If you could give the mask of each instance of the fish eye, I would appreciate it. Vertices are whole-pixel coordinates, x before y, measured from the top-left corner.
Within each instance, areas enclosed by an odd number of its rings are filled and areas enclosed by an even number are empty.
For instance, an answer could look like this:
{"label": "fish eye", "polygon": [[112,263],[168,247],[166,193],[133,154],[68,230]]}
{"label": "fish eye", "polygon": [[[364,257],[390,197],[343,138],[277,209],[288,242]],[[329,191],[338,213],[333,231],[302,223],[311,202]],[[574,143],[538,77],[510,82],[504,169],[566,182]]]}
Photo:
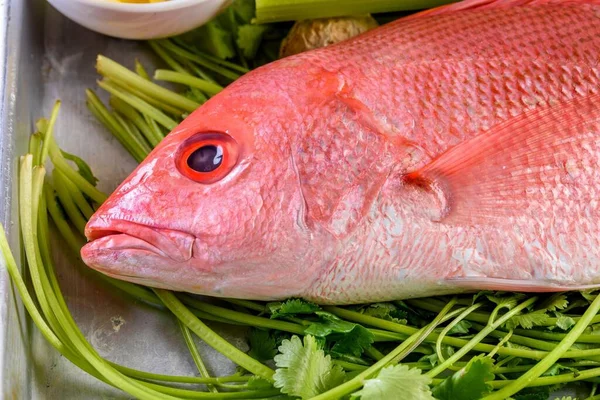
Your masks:
{"label": "fish eye", "polygon": [[199,183],[208,184],[216,182],[224,178],[231,170],[236,165],[238,157],[238,146],[236,141],[230,136],[224,133],[207,132],[196,134],[186,140],[180,145],[175,158],[176,165],[180,173],[189,178]]}
{"label": "fish eye", "polygon": [[195,171],[200,173],[207,172],[211,172],[217,169],[222,164],[223,156],[223,146],[209,144],[201,147],[192,152],[188,157],[187,160],[188,167]]}

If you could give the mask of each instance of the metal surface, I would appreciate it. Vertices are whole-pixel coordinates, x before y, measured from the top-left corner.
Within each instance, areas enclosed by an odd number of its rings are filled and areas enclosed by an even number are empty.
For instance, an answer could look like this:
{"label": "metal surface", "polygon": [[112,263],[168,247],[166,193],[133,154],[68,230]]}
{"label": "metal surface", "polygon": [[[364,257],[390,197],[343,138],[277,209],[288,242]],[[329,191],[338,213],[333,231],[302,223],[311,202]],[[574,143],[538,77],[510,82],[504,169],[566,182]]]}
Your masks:
{"label": "metal surface", "polygon": [[[101,53],[132,67],[135,57],[140,58],[150,70],[153,63],[142,44],[107,38],[87,30],[66,19],[41,0],[12,0],[6,4],[0,1],[0,64],[2,92],[0,151],[0,186],[2,193],[0,204],[0,220],[9,230],[9,239],[13,250],[18,249],[17,200],[16,175],[19,155],[25,153],[27,140],[37,118],[49,115],[53,103],[59,97],[63,103],[55,132],[59,146],[87,160],[100,181],[99,188],[108,193],[134,168],[135,162],[91,115],[85,105],[85,89],[94,87],[98,77],[94,67],[96,55]],[[86,276],[86,267],[70,253],[60,239],[54,237],[52,245],[60,282],[70,309],[84,334],[101,355],[112,361],[143,370],[173,374],[194,374],[195,368],[174,319],[168,314],[141,304],[137,304]],[[119,399],[130,397],[100,382],[74,367],[47,343],[25,315],[22,305],[15,298],[4,268],[0,267],[0,392],[5,399]],[[218,353],[201,343],[199,349],[213,374],[233,373],[234,366]],[[217,330],[242,349],[247,348],[241,333],[230,333],[217,326]]]}

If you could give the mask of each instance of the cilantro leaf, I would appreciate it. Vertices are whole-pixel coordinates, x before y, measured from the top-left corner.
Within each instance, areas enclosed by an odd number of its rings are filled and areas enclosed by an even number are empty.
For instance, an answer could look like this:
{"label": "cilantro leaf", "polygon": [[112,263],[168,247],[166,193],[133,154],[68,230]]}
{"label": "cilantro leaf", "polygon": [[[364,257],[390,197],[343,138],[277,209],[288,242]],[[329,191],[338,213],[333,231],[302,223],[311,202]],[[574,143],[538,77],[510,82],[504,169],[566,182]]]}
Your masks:
{"label": "cilantro leaf", "polygon": [[352,398],[360,397],[363,400],[384,400],[396,398],[401,394],[402,400],[434,400],[429,387],[431,380],[428,376],[422,375],[420,370],[415,368],[411,369],[405,365],[399,364],[399,365],[383,368],[379,373],[376,378],[366,380],[362,389],[352,394]]}
{"label": "cilantro leaf", "polygon": [[569,302],[566,295],[563,293],[556,293],[544,301],[539,308],[540,310],[551,311],[556,311],[564,309],[569,305]]}
{"label": "cilantro leaf", "polygon": [[547,324],[550,317],[542,310],[536,310],[536,311],[524,314],[516,315],[509,319],[503,326],[507,329],[514,329],[519,326],[525,329],[530,329],[535,326],[539,326]]}
{"label": "cilantro leaf", "polygon": [[493,380],[495,376],[492,372],[493,368],[493,362],[491,358],[483,356],[477,356],[470,360],[466,366],[449,377],[433,388],[433,394],[436,399],[443,400],[461,399],[462,400],[480,399],[492,391],[492,386],[486,382]]}
{"label": "cilantro leaf", "polygon": [[556,325],[559,328],[566,331],[575,325],[575,320],[572,318],[559,313],[556,313],[557,320]]}
{"label": "cilantro leaf", "polygon": [[311,398],[332,388],[342,383],[346,375],[340,366],[333,364],[329,355],[325,356],[323,350],[319,348],[314,336],[306,335],[304,339],[304,345],[298,336],[294,336],[289,340],[284,340],[279,348],[280,353],[274,358],[277,368],[274,376],[275,382],[275,387],[280,388],[282,393],[297,396],[303,399]]}
{"label": "cilantro leaf", "polygon": [[555,364],[551,366],[548,370],[543,373],[542,376],[555,376],[564,373],[569,372],[573,372],[574,377],[577,377],[579,375],[579,371],[575,368],[564,366],[560,364],[556,363]]}
{"label": "cilantro leaf", "polygon": [[[439,358],[437,353],[434,349],[434,351],[432,354],[426,355],[420,358],[418,361],[423,362],[428,362],[432,365],[430,366],[435,366],[439,364]],[[444,358],[447,359],[451,357],[455,352],[455,350],[452,346],[442,345],[441,352]]]}
{"label": "cilantro leaf", "polygon": [[322,311],[314,312],[320,317],[320,321],[312,323],[309,327],[305,329],[305,333],[316,337],[327,338],[328,342],[334,343],[331,352],[343,354],[346,353],[359,357],[366,348],[370,347],[374,340],[374,335],[369,330],[358,324],[345,321],[330,313]]}
{"label": "cilantro leaf", "polygon": [[511,293],[497,292],[493,294],[485,294],[485,297],[490,301],[496,304],[498,309],[502,309],[505,308],[509,310],[513,308],[518,304],[519,300],[524,299],[525,295],[521,293]]}
{"label": "cilantro leaf", "polygon": [[87,163],[83,160],[77,156],[66,152],[62,150],[61,151],[64,158],[71,161],[75,163],[78,169],[78,173],[87,181],[95,187],[98,181],[98,180],[93,174],[91,169]]}
{"label": "cilantro leaf", "polygon": [[375,303],[369,305],[366,307],[361,307],[358,311],[366,315],[394,322],[401,324],[406,324],[407,320],[406,318],[408,314],[405,310],[400,309],[395,305],[391,303]]}
{"label": "cilantro leaf", "polygon": [[462,320],[455,325],[448,331],[447,335],[458,334],[468,334],[470,329],[472,325],[469,321],[465,320]]}
{"label": "cilantro leaf", "polygon": [[256,328],[251,330],[249,337],[250,350],[248,354],[259,361],[263,362],[267,360],[271,360],[277,353],[277,345],[276,340],[268,331]]}
{"label": "cilantro leaf", "polygon": [[255,57],[262,41],[263,36],[270,26],[265,25],[256,25],[246,24],[244,25],[240,25],[237,30],[237,37],[236,42],[244,57],[251,59]]}
{"label": "cilantro leaf", "polygon": [[276,318],[294,316],[297,314],[311,314],[321,309],[318,305],[301,299],[291,299],[282,303],[278,302],[268,303],[267,306],[271,313],[271,318]]}

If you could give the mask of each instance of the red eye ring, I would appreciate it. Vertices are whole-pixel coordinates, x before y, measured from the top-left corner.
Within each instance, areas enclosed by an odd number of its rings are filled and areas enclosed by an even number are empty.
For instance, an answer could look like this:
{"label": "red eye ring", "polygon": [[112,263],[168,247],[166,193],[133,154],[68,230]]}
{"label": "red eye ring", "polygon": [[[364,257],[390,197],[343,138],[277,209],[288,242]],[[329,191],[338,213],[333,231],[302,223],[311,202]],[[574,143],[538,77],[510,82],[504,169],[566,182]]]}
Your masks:
{"label": "red eye ring", "polygon": [[182,175],[199,183],[206,184],[214,183],[224,178],[233,168],[237,164],[239,153],[239,148],[237,142],[230,136],[224,133],[210,132],[205,132],[196,134],[184,141],[180,146],[175,156],[175,163],[177,168]]}

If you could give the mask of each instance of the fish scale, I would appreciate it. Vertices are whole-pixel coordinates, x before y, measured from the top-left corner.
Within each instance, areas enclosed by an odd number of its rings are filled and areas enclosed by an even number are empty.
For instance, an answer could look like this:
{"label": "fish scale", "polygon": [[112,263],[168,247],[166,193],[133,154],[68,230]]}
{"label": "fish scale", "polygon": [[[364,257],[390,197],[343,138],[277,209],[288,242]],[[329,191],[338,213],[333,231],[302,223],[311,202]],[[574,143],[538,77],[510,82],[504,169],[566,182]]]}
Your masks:
{"label": "fish scale", "polygon": [[[600,105],[598,58],[600,51],[600,0],[469,0],[393,22],[342,43],[283,59],[250,72],[204,104],[171,133],[94,215],[85,229],[90,242],[81,250],[84,261],[90,266],[117,278],[208,295],[261,300],[282,299],[295,296],[326,304],[361,303],[476,290],[555,291],[600,287]],[[237,157],[216,182],[208,183],[186,169],[185,150],[215,133],[233,140],[234,155],[224,152],[222,158]]]}

